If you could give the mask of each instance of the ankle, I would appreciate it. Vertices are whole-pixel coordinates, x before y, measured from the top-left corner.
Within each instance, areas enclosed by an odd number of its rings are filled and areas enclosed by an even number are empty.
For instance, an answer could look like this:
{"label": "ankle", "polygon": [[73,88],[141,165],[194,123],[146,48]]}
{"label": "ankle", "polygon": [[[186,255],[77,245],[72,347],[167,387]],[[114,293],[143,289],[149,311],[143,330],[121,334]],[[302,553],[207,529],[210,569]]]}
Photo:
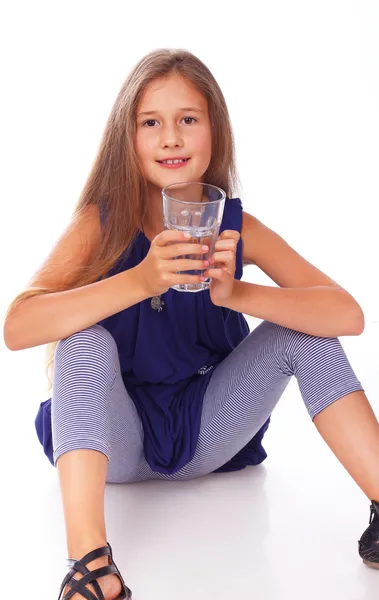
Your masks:
{"label": "ankle", "polygon": [[[92,538],[94,539],[79,542],[67,544],[68,557],[73,559],[79,560],[89,553],[97,549],[102,547],[107,546],[107,541],[103,539],[99,538]],[[108,564],[108,555],[95,560],[101,560]]]}

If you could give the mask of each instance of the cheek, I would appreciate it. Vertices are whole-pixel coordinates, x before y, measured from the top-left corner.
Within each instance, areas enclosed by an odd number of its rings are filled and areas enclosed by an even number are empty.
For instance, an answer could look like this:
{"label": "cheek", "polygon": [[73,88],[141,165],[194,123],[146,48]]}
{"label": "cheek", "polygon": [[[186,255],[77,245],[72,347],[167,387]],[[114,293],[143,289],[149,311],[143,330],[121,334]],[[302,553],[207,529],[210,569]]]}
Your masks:
{"label": "cheek", "polygon": [[137,133],[135,140],[136,147],[136,151],[140,159],[144,159],[151,155],[151,149],[152,145],[151,141],[151,137],[145,136],[142,131],[142,133]]}
{"label": "cheek", "polygon": [[134,140],[135,144],[135,149],[138,156],[140,159],[142,156],[143,148],[141,142],[141,136],[137,133]]}
{"label": "cheek", "polygon": [[211,132],[206,128],[198,133],[194,141],[194,145],[196,149],[200,152],[205,159],[210,159],[211,155],[212,146],[211,139]]}

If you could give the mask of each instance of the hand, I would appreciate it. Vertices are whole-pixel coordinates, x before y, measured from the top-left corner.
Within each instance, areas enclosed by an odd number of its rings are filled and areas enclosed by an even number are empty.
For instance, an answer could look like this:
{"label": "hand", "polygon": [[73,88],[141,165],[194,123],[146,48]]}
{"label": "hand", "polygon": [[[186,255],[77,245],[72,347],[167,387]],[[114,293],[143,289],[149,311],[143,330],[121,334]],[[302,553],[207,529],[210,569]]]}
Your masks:
{"label": "hand", "polygon": [[220,235],[215,245],[215,251],[210,260],[210,266],[204,274],[212,278],[210,285],[210,297],[213,303],[218,306],[222,306],[231,296],[235,280],[234,278],[236,267],[236,251],[238,242],[240,238],[240,232],[233,230],[225,230]]}
{"label": "hand", "polygon": [[176,230],[164,230],[153,239],[148,253],[144,260],[139,263],[136,267],[141,277],[141,282],[147,298],[165,293],[172,286],[177,284],[200,283],[206,278],[198,275],[177,274],[178,271],[197,270],[204,271],[210,263],[208,261],[191,259],[180,258],[173,260],[176,257],[180,257],[191,254],[202,255],[208,253],[209,247],[204,245],[189,242],[184,232]]}

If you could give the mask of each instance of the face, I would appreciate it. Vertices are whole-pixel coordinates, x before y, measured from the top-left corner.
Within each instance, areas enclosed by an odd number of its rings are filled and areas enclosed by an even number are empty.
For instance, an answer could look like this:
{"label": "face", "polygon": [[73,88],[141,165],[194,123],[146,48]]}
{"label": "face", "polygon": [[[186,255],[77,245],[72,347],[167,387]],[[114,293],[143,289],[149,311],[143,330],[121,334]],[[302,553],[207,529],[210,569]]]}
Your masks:
{"label": "face", "polygon": [[[165,78],[161,78],[151,82],[144,92],[137,110],[136,137],[136,148],[143,174],[149,186],[161,189],[165,186],[176,182],[195,181],[202,181],[211,159],[211,128],[208,110],[208,104],[203,95],[186,80],[177,75],[172,75]],[[177,165],[165,164],[161,161],[178,158],[187,160]]]}

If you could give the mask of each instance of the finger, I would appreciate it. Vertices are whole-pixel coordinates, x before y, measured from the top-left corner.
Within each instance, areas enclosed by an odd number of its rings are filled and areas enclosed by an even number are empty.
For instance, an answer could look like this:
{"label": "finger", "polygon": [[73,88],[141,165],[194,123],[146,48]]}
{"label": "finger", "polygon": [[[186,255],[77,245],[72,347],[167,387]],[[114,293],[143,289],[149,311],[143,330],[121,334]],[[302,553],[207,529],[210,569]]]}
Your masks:
{"label": "finger", "polygon": [[209,251],[209,246],[205,245],[188,243],[182,243],[178,244],[172,244],[165,247],[160,247],[159,255],[164,259],[168,259],[182,256],[189,255],[193,256],[193,258],[200,258]]}
{"label": "finger", "polygon": [[186,271],[199,270],[204,271],[209,265],[208,261],[199,260],[183,259],[179,259],[174,261],[173,260],[163,261],[161,269],[167,272],[173,272]]}
{"label": "finger", "polygon": [[236,240],[232,239],[227,239],[223,240],[218,240],[215,244],[215,250],[236,250],[237,244]]}
{"label": "finger", "polygon": [[235,259],[235,254],[233,251],[229,250],[227,251],[217,252],[213,254],[210,260],[210,263],[213,264],[219,262],[230,263],[234,263]]}
{"label": "finger", "polygon": [[166,246],[170,242],[178,242],[188,240],[188,236],[186,236],[186,232],[175,230],[163,230],[152,240],[152,244],[154,244],[157,246]]}
{"label": "finger", "polygon": [[222,239],[233,239],[237,242],[239,241],[240,237],[241,237],[239,232],[235,230],[225,230],[220,234],[219,238]]}
{"label": "finger", "polygon": [[216,268],[218,269],[209,269],[203,273],[205,277],[210,277],[213,279],[221,280],[228,274],[222,269]]}

